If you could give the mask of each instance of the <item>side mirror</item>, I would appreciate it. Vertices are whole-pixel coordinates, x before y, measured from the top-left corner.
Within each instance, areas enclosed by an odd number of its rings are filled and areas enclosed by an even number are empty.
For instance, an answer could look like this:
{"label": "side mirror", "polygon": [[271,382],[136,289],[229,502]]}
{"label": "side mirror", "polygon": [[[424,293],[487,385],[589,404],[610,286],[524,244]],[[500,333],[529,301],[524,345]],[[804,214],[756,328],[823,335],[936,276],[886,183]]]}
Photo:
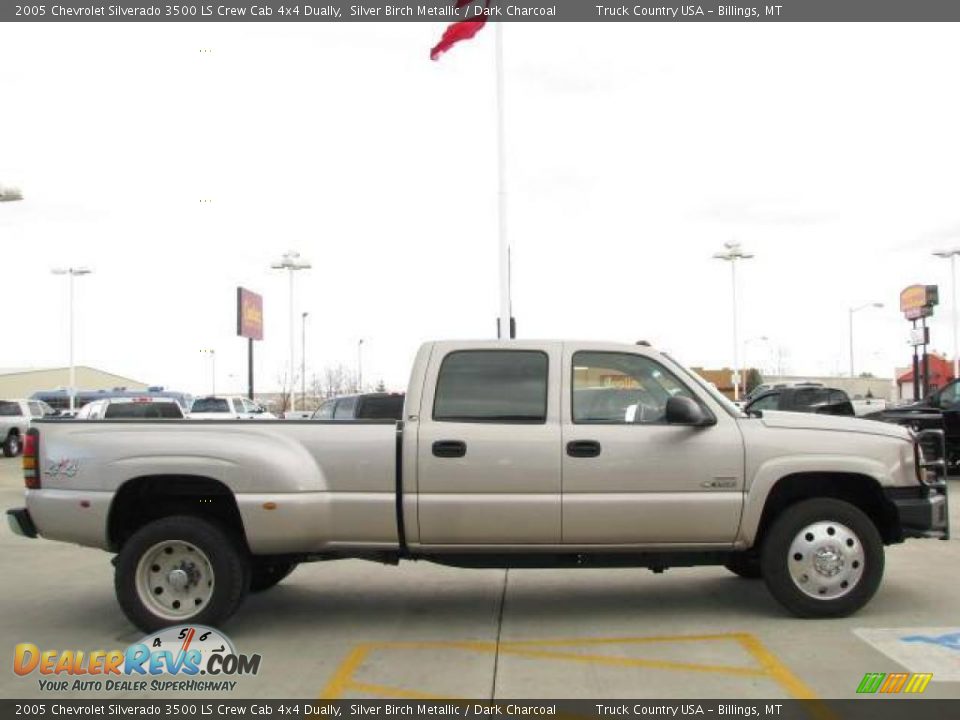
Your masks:
{"label": "side mirror", "polygon": [[710,425],[714,423],[713,419],[709,417],[700,405],[692,399],[682,396],[674,396],[667,400],[665,411],[665,419],[668,424],[699,426]]}

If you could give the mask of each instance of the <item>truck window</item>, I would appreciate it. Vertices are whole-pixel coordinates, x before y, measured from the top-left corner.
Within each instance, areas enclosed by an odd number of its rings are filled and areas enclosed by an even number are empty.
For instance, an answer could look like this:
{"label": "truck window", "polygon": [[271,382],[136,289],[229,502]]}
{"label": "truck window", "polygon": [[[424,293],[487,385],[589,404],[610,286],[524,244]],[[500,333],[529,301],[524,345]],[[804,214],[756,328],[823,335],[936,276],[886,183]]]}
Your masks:
{"label": "truck window", "polygon": [[770,393],[760,397],[749,406],[751,411],[755,410],[759,411],[766,410],[777,410],[779,406],[780,393]]}
{"label": "truck window", "polygon": [[16,416],[20,416],[21,414],[20,408],[18,403],[7,401],[0,401],[0,416],[7,417]]}
{"label": "truck window", "polygon": [[226,399],[218,398],[200,398],[194,401],[192,408],[192,413],[230,412],[228,403]]}
{"label": "truck window", "polygon": [[696,399],[690,392],[671,372],[654,360],[642,355],[606,352],[578,352],[573,355],[573,376],[572,411],[574,423],[615,424],[647,424],[664,422],[667,402],[673,395]]}
{"label": "truck window", "polygon": [[952,382],[947,385],[940,391],[939,398],[941,407],[949,408],[960,402],[960,382]]}
{"label": "truck window", "polygon": [[146,419],[178,419],[183,417],[178,404],[174,402],[154,402],[152,403],[112,403],[108,405],[103,415],[105,419],[131,418]]}
{"label": "truck window", "polygon": [[821,388],[805,388],[796,391],[794,395],[794,404],[796,408],[801,411],[818,408],[829,404],[829,391]]}
{"label": "truck window", "polygon": [[335,401],[326,401],[318,408],[313,417],[316,419],[332,419],[335,406]]}
{"label": "truck window", "polygon": [[358,410],[355,417],[362,419],[401,419],[404,400],[402,395],[379,397],[369,397],[363,398]]}
{"label": "truck window", "polygon": [[544,352],[515,350],[471,350],[450,352],[444,359],[439,372],[433,411],[434,421],[463,422],[489,422],[541,424],[546,423],[548,371],[548,357]]}
{"label": "truck window", "polygon": [[334,419],[353,419],[357,399],[353,396],[348,398],[344,398],[337,401],[336,408],[333,415]]}

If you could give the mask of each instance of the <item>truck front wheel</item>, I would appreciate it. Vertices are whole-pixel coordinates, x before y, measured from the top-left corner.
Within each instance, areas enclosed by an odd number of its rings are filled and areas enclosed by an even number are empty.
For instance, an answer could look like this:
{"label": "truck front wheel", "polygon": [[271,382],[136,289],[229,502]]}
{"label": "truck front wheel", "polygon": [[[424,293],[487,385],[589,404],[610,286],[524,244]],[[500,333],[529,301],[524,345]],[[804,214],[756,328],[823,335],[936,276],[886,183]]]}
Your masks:
{"label": "truck front wheel", "polygon": [[135,626],[147,632],[176,624],[196,623],[217,626],[231,616],[240,605],[249,584],[249,564],[239,543],[219,526],[200,518],[185,516],[172,516],[151,522],[140,529],[125,543],[117,558],[115,572],[115,590],[120,607]]}
{"label": "truck front wheel", "polygon": [[852,504],[831,498],[818,498],[800,502],[787,508],[771,525],[762,546],[761,557],[762,575],[771,594],[792,613],[801,617],[841,617],[851,614],[866,604],[878,589],[884,570],[884,548],[879,532],[868,516]]}

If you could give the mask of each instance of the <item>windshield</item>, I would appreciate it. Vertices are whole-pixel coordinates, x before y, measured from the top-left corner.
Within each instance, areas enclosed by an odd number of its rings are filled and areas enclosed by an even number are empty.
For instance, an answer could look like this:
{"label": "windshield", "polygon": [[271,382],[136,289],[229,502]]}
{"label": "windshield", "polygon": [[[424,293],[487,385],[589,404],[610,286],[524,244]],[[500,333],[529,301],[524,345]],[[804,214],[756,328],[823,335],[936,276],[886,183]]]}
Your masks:
{"label": "windshield", "polygon": [[219,412],[226,413],[230,412],[228,400],[220,398],[201,398],[194,401],[191,412],[194,413],[215,413]]}
{"label": "windshield", "polygon": [[125,418],[154,419],[181,419],[183,415],[179,405],[175,401],[169,402],[133,403],[113,403],[108,406],[103,416],[108,419]]}
{"label": "windshield", "polygon": [[668,358],[674,365],[695,382],[698,386],[702,388],[730,414],[734,417],[745,417],[745,413],[719,391],[716,387],[709,383],[696,373],[690,370],[676,360],[665,352],[661,354]]}

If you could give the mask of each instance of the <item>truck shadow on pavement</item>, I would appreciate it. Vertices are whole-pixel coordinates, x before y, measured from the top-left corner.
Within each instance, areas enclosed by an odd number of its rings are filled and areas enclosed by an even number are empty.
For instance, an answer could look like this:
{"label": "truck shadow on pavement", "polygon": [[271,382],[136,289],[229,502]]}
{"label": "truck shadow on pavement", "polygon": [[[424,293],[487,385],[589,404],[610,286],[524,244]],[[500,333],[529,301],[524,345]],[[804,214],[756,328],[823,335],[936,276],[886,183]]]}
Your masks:
{"label": "truck shadow on pavement", "polygon": [[[536,577],[539,571],[511,570],[504,610],[512,622],[553,620],[567,621],[575,627],[598,620],[651,623],[688,618],[701,624],[706,617],[713,623],[764,618],[789,618],[768,593],[762,581],[747,581],[726,575],[668,578],[650,576],[643,582],[638,575],[603,574],[590,576],[593,571],[580,571],[561,577]],[[234,632],[269,622],[275,629],[319,622],[333,626],[361,626],[368,631],[387,630],[402,625],[462,624],[463,629],[498,620],[503,592],[503,571],[498,571],[499,579],[482,583],[468,577],[453,578],[439,586],[434,582],[417,584],[408,576],[402,583],[384,585],[380,580],[328,587],[314,581],[323,575],[320,567],[315,577],[299,581],[296,574],[282,585],[265,593],[250,596],[230,624]],[[312,567],[296,571],[314,574]]]}

